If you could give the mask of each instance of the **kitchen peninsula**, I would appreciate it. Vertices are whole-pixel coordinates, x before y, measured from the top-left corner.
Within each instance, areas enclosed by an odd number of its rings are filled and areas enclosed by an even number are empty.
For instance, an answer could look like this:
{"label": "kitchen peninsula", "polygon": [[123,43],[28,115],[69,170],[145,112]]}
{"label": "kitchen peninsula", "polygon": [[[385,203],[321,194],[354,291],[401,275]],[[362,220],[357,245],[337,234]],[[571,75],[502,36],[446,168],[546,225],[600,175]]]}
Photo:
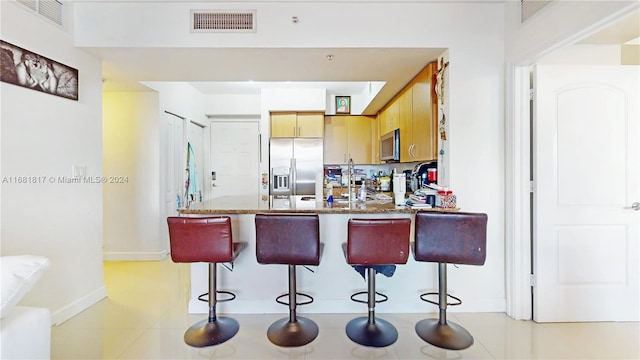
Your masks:
{"label": "kitchen peninsula", "polygon": [[[362,305],[351,301],[350,296],[357,291],[365,290],[367,286],[365,279],[346,262],[340,245],[347,240],[347,223],[350,218],[413,218],[416,210],[405,206],[396,206],[392,201],[384,202],[373,200],[363,203],[351,203],[337,201],[330,205],[326,202],[316,202],[313,198],[291,197],[288,202],[279,202],[272,198],[268,210],[249,206],[257,202],[250,197],[228,196],[193,204],[189,209],[179,209],[181,216],[205,216],[228,215],[232,218],[233,240],[248,242],[248,247],[235,261],[231,272],[221,267],[218,273],[218,288],[233,291],[237,297],[234,301],[217,304],[221,313],[286,313],[288,308],[275,302],[275,298],[287,291],[286,266],[266,265],[258,264],[256,258],[254,214],[259,213],[318,213],[320,217],[320,238],[324,245],[320,265],[316,267],[297,267],[298,291],[314,296],[314,303],[297,308],[300,313],[362,313]],[[410,255],[407,264],[397,266],[394,274],[390,277],[380,274],[376,275],[377,290],[389,296],[389,301],[379,304],[376,309],[381,313],[420,313],[437,311],[437,307],[420,300],[420,293],[437,289],[437,264],[416,263]],[[198,296],[207,292],[208,276],[207,264],[194,262],[191,266],[191,299],[189,306],[189,313],[208,313],[207,303],[197,300]],[[478,305],[471,301],[457,309],[463,311],[478,311]],[[452,294],[462,295],[457,290],[464,290],[464,281]],[[432,211],[449,211],[442,209],[428,209]]]}

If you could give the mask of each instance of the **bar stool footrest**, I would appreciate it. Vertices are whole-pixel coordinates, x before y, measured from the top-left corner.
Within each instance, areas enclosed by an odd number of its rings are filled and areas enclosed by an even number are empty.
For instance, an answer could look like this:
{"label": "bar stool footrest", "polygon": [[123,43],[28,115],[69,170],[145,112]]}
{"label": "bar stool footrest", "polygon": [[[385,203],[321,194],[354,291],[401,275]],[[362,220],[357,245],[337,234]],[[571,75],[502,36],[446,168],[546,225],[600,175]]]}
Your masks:
{"label": "bar stool footrest", "polygon": [[[437,296],[440,294],[437,292],[427,292],[420,295],[420,299],[423,301],[428,302],[435,305],[440,305],[439,302],[430,300],[425,297],[428,296]],[[451,298],[457,301],[451,303],[447,302],[448,307],[449,306],[457,306],[462,304],[462,303],[461,299],[456,297],[449,294],[447,294],[447,298]]]}
{"label": "bar stool footrest", "polygon": [[[231,296],[230,298],[222,299],[216,299],[216,302],[220,303],[222,302],[226,302],[234,300],[237,296],[235,294],[229,291],[217,290],[216,293],[219,294],[223,294]],[[209,293],[208,292],[200,295],[198,298],[199,301],[208,302],[208,297]]]}
{"label": "bar stool footrest", "polygon": [[[361,291],[355,293],[351,295],[351,300],[355,302],[361,303],[368,304],[368,300],[363,300],[355,299],[356,296],[363,295],[368,295],[368,291]],[[382,299],[380,300],[375,300],[375,303],[380,303],[385,302],[388,300],[388,296],[382,293],[376,291],[375,294],[382,297]]]}
{"label": "bar stool footrest", "polygon": [[[299,296],[309,299],[308,301],[297,302],[297,298],[296,301],[296,306],[298,306],[310,304],[314,301],[313,297],[309,295],[304,293],[296,292],[296,298]],[[289,303],[279,299],[289,296],[288,292],[277,297],[275,301],[279,303],[280,304],[288,306],[290,304]]]}

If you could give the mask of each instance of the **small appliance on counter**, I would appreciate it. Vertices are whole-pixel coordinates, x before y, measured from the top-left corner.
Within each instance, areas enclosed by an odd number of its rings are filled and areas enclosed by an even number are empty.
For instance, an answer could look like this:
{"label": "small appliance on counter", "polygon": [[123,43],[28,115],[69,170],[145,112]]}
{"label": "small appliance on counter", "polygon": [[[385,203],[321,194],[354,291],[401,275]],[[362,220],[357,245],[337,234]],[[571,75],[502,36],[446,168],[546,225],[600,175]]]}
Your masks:
{"label": "small appliance on counter", "polygon": [[393,188],[395,203],[397,205],[401,205],[405,204],[406,182],[406,177],[404,173],[393,173]]}
{"label": "small appliance on counter", "polygon": [[421,189],[429,184],[433,183],[437,183],[437,161],[429,162],[420,163],[415,166],[413,171],[411,175],[412,178],[411,183],[411,190],[414,192]]}

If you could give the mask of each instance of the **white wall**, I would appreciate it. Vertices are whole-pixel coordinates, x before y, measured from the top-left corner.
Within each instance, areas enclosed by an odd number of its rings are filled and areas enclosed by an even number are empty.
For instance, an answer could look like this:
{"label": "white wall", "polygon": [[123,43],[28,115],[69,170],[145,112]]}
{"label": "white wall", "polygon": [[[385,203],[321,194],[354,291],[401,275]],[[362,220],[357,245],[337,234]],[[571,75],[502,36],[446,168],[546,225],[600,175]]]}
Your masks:
{"label": "white wall", "polygon": [[[154,1],[121,3],[94,1],[77,4],[76,46],[205,47],[393,47],[404,46],[448,49],[449,68],[448,73],[448,150],[444,157],[448,166],[441,170],[445,172],[463,210],[485,212],[489,215],[487,264],[480,268],[452,268],[449,275],[452,285],[461,278],[459,274],[470,272],[477,281],[469,285],[465,295],[480,299],[504,299],[504,123],[503,119],[504,97],[504,5],[497,3],[393,3],[363,2],[342,3],[338,12],[334,3],[251,2],[229,3],[158,2]],[[190,8],[257,9],[259,22],[258,32],[254,34],[192,34],[185,30],[188,26],[188,14]],[[302,20],[292,32],[290,18],[293,14]],[[262,103],[261,131],[264,135],[265,107]],[[155,31],[140,31],[141,27]]]}
{"label": "white wall", "polygon": [[103,240],[102,184],[64,184],[50,181],[49,177],[72,176],[72,165],[86,166],[87,176],[102,176],[102,102],[101,61],[74,47],[70,36],[61,29],[14,2],[2,1],[0,5],[1,32],[3,40],[75,68],[79,70],[79,102],[0,82],[2,153],[2,177],[21,176],[45,176],[46,183],[28,184],[2,184],[1,255],[31,254],[46,256],[51,260],[51,266],[34,288],[21,304],[46,307],[51,310],[53,323],[61,323],[106,296],[103,278],[102,250]]}
{"label": "white wall", "polygon": [[124,178],[122,183],[107,183],[104,187],[104,260],[157,260],[166,257],[168,250],[160,240],[158,221],[160,214],[159,182],[160,170],[159,100],[157,92],[105,92],[103,96],[103,140],[104,175],[120,179]]}
{"label": "white wall", "polygon": [[205,95],[204,102],[204,113],[210,116],[236,116],[259,115],[261,110],[261,96],[256,94],[246,95],[220,94],[222,95]]}
{"label": "white wall", "polygon": [[[167,117],[163,116],[166,111],[200,124],[208,124],[204,111],[204,97],[191,86],[183,83],[161,83],[147,82],[150,92],[104,92],[104,127],[105,131],[104,168],[105,175],[117,175],[128,176],[129,180],[126,184],[115,184],[105,187],[105,214],[104,218],[105,236],[104,260],[157,260],[164,259],[168,253],[167,228],[163,208],[165,203],[166,183],[161,172],[164,150],[167,145],[162,142],[161,130]],[[187,143],[185,132],[182,139]],[[186,146],[183,158],[186,159]]]}
{"label": "white wall", "polygon": [[505,14],[505,39],[506,59],[508,63],[515,64],[531,63],[541,56],[567,45],[571,45],[585,36],[585,31],[595,32],[603,25],[628,13],[628,9],[638,7],[638,1],[588,1],[556,1],[546,7],[523,23],[520,22],[520,2],[508,1]]}

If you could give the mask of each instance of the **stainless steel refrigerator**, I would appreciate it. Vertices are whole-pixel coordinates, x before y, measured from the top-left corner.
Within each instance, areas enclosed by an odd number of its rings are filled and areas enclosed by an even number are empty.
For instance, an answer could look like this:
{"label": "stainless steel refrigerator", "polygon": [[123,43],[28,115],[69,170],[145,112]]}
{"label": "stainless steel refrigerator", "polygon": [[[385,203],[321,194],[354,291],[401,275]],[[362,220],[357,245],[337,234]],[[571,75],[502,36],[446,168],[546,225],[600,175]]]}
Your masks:
{"label": "stainless steel refrigerator", "polygon": [[323,173],[323,138],[270,138],[270,195],[315,195],[315,184],[317,176]]}

